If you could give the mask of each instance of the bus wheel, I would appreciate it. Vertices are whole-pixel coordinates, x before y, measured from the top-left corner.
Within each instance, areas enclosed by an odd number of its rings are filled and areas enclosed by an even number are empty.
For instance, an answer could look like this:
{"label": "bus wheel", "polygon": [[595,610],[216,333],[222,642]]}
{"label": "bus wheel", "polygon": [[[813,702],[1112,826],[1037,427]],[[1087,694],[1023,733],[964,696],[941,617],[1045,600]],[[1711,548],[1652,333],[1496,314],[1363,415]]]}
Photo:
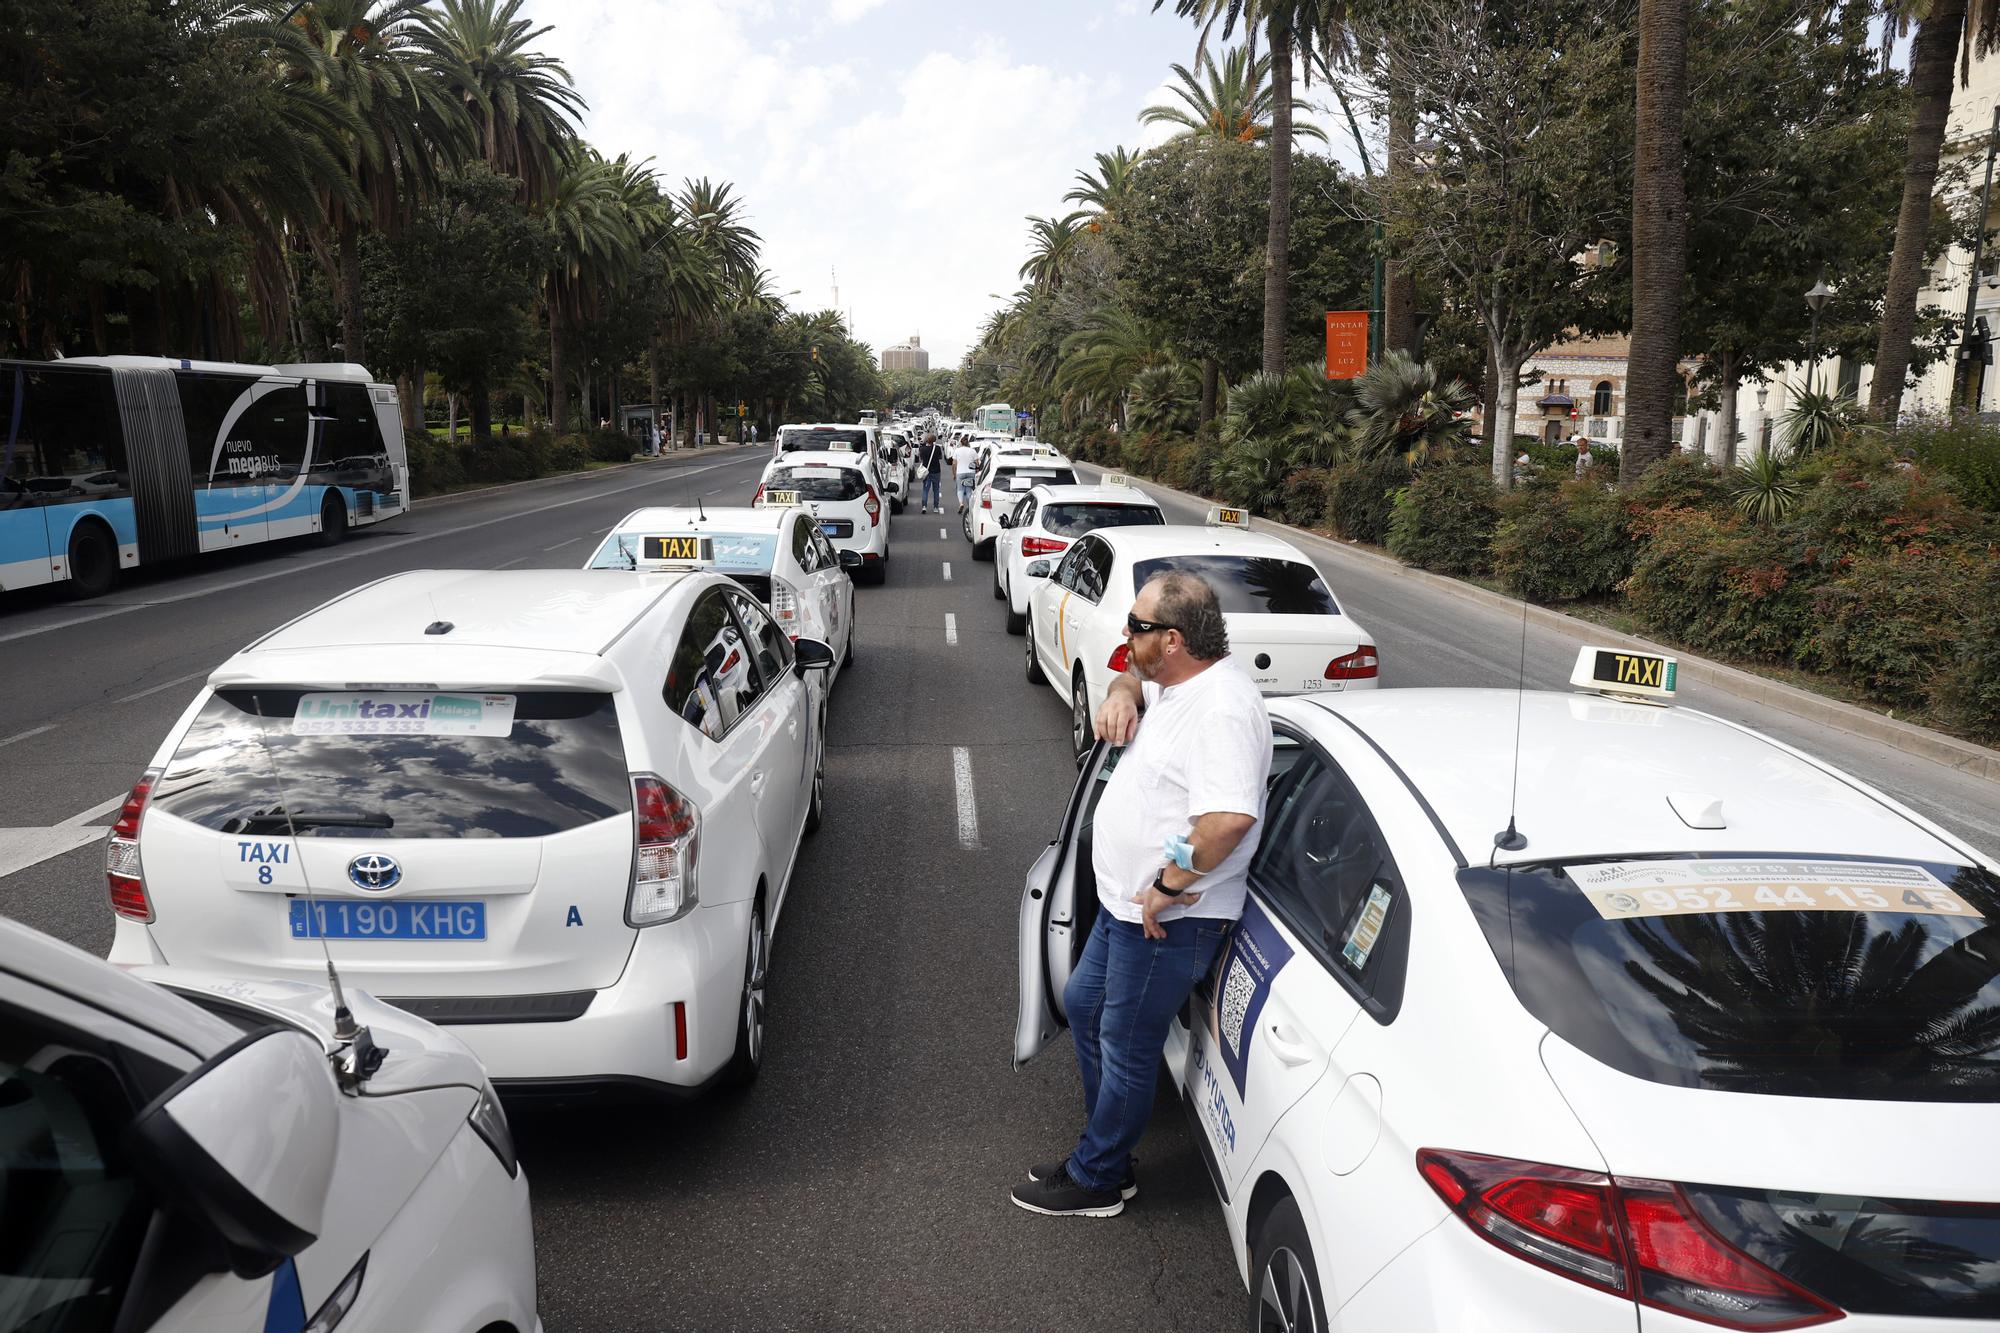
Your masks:
{"label": "bus wheel", "polygon": [[346,507],[339,492],[329,491],[323,500],[320,518],[320,528],[316,538],[319,545],[329,546],[337,544],[344,539],[348,528]]}
{"label": "bus wheel", "polygon": [[83,521],[73,529],[68,548],[67,563],[72,592],[79,598],[94,598],[110,592],[118,576],[117,549],[110,533],[100,522]]}

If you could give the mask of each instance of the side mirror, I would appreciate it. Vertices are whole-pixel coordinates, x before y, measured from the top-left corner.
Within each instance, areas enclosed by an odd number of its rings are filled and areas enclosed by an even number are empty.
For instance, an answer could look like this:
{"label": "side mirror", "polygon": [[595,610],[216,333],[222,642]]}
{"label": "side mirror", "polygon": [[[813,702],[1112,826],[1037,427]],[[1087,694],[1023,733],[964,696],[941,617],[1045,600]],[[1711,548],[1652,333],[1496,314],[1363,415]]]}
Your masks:
{"label": "side mirror", "polygon": [[246,1280],[262,1276],[313,1244],[321,1230],[339,1141],[339,1093],[333,1068],[318,1042],[296,1030],[269,1029],[251,1034],[216,1055],[161,1094],[132,1122],[139,1164],[159,1188],[161,1197],[173,1199],[206,1223],[225,1242],[231,1269]]}
{"label": "side mirror", "polygon": [[856,571],[862,567],[863,561],[861,554],[856,551],[848,549],[840,549],[837,553],[840,567],[851,576]]}
{"label": "side mirror", "polygon": [[1039,559],[1029,563],[1025,568],[1024,572],[1027,577],[1036,578],[1046,578],[1051,577],[1053,570],[1051,561],[1047,559]]}
{"label": "side mirror", "polygon": [[835,661],[835,655],[830,645],[818,640],[801,637],[794,644],[796,666],[800,673],[830,669]]}
{"label": "side mirror", "polygon": [[1001,529],[1008,530],[1013,527],[1012,515],[1003,514],[998,517],[998,524]]}

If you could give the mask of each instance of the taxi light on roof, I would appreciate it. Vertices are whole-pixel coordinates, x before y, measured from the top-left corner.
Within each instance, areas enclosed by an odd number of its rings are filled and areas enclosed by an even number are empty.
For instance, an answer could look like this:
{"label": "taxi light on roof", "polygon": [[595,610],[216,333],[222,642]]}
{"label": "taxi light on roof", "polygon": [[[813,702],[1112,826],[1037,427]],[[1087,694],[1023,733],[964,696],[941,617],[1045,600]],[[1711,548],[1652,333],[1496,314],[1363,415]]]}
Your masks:
{"label": "taxi light on roof", "polygon": [[1619,648],[1606,648],[1586,645],[1580,649],[1570,683],[1580,688],[1629,699],[1671,701],[1676,695],[1677,659],[1666,655]]}
{"label": "taxi light on roof", "polygon": [[1129,475],[1121,473],[1106,473],[1101,481],[1102,485],[1108,487],[1129,487],[1131,483]]}
{"label": "taxi light on roof", "polygon": [[1209,526],[1232,526],[1248,530],[1251,526],[1251,519],[1246,509],[1223,506],[1214,506],[1209,508],[1205,517],[1205,524]]}

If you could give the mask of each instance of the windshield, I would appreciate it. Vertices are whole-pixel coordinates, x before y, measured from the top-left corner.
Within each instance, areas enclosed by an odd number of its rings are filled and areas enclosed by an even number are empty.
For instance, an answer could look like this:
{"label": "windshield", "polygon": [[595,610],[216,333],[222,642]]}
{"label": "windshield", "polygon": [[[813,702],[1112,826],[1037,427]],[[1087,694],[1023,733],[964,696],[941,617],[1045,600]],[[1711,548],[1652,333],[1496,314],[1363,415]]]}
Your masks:
{"label": "windshield", "polygon": [[840,501],[861,499],[867,492],[866,480],[859,470],[851,468],[809,467],[775,469],[765,484],[766,492],[791,490],[803,501]]}
{"label": "windshield", "polygon": [[1095,529],[1139,525],[1160,525],[1165,521],[1159,509],[1145,505],[1089,503],[1085,504],[1050,504],[1043,510],[1042,525],[1053,535],[1075,538]]}
{"label": "windshield", "polygon": [[1982,869],[1951,865],[1788,857],[1754,861],[1732,856],[1461,871],[1459,884],[1524,1007],[1566,1041],[1622,1072],[1673,1086],[1808,1097],[2000,1103],[2000,881]]}
{"label": "windshield", "polygon": [[1024,493],[1038,485],[1075,485],[1076,479],[1074,472],[1066,468],[1045,466],[1037,467],[1004,466],[997,468],[991,484],[995,492]]}
{"label": "windshield", "polygon": [[1223,613],[1336,615],[1340,612],[1333,598],[1314,566],[1278,557],[1252,557],[1222,554],[1200,554],[1153,558],[1134,564],[1134,592],[1158,575],[1178,571],[1198,575],[1214,590]]}
{"label": "windshield", "polygon": [[795,428],[781,431],[781,451],[787,452],[798,451],[815,452],[819,451],[864,453],[867,447],[867,433],[860,429],[817,428],[803,429]]}

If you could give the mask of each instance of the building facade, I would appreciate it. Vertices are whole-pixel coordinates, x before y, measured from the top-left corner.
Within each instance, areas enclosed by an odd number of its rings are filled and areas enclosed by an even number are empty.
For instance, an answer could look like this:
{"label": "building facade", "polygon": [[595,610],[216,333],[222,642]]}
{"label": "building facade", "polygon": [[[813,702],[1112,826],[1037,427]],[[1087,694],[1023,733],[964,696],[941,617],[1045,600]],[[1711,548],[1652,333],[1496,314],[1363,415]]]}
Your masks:
{"label": "building facade", "polygon": [[1517,393],[1514,435],[1529,436],[1556,443],[1579,433],[1592,440],[1616,443],[1622,439],[1629,336],[1618,335],[1565,340],[1529,358],[1522,366],[1523,385]]}
{"label": "building facade", "polygon": [[883,351],[880,358],[880,367],[883,372],[906,370],[929,371],[928,351],[922,348],[919,335],[911,335],[906,342],[890,346]]}

